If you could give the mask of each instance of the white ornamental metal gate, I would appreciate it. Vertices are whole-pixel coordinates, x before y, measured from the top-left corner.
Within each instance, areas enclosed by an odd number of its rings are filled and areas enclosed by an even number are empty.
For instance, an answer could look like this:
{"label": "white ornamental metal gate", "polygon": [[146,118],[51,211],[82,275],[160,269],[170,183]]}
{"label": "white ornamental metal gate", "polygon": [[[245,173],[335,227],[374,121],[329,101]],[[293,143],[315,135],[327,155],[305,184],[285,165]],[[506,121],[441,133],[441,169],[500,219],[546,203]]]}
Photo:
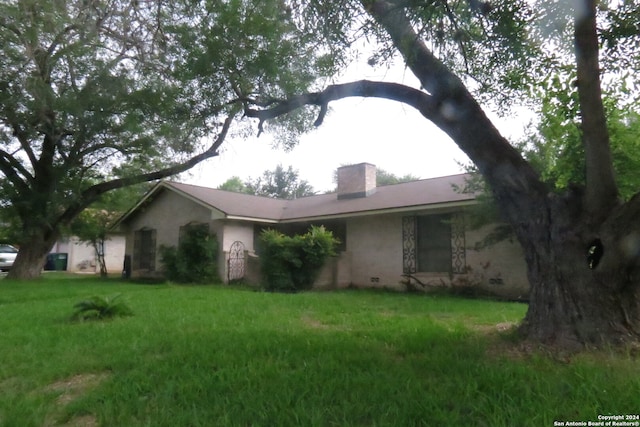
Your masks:
{"label": "white ornamental metal gate", "polygon": [[228,268],[228,281],[230,282],[242,279],[245,273],[245,248],[244,244],[240,241],[235,241],[231,246],[229,251]]}

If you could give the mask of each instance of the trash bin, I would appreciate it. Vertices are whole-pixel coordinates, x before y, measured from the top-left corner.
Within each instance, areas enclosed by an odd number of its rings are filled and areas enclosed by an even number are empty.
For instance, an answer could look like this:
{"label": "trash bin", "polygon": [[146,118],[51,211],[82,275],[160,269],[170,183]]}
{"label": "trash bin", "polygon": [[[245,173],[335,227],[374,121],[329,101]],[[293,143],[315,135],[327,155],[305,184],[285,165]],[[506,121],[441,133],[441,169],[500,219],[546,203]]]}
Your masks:
{"label": "trash bin", "polygon": [[68,257],[68,253],[51,253],[47,255],[47,257],[45,266],[45,270],[50,271],[66,271],[67,269]]}

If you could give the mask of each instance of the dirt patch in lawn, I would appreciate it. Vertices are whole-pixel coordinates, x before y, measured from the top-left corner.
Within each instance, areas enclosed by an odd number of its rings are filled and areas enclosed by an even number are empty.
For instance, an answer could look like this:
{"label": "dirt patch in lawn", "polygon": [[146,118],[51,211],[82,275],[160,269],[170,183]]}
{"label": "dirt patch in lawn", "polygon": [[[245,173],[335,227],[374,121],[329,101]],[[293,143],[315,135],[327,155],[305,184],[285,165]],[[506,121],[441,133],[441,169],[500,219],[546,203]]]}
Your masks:
{"label": "dirt patch in lawn", "polygon": [[87,373],[75,375],[61,380],[47,386],[42,390],[46,393],[54,393],[58,394],[55,402],[57,407],[48,415],[45,425],[50,426],[87,427],[97,426],[98,422],[95,416],[90,414],[86,414],[72,418],[63,423],[56,422],[56,420],[67,405],[97,387],[110,376],[110,373],[102,372],[104,373]]}
{"label": "dirt patch in lawn", "polygon": [[299,319],[305,326],[312,329],[321,330],[347,331],[349,331],[352,329],[348,325],[325,323],[308,315],[304,315]]}
{"label": "dirt patch in lawn", "polygon": [[487,325],[476,325],[472,327],[472,329],[480,332],[489,333],[500,332],[500,333],[515,329],[519,325],[515,322],[503,322],[495,324]]}

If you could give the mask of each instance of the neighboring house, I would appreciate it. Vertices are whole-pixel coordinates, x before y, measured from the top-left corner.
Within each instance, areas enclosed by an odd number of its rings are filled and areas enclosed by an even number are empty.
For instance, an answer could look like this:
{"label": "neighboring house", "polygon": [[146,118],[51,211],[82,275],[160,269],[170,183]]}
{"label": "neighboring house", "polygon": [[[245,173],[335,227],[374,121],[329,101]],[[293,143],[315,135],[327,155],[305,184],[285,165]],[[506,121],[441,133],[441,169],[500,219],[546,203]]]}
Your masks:
{"label": "neighboring house", "polygon": [[[73,236],[67,238],[61,239],[55,243],[51,251],[46,268],[51,269],[59,269],[62,265],[66,271],[78,273],[100,273],[96,252],[91,243],[81,241],[77,237]],[[110,234],[104,242],[104,255],[108,274],[119,275],[122,273],[125,250],[125,235]]]}
{"label": "neighboring house", "polygon": [[316,287],[382,287],[404,289],[409,278],[413,284],[420,282],[429,286],[474,285],[514,298],[525,296],[528,289],[522,252],[516,243],[505,241],[483,250],[472,249],[492,229],[470,230],[465,228],[466,208],[476,203],[474,195],[457,192],[453,186],[464,187],[466,174],[415,181],[376,188],[375,165],[363,163],[339,168],[337,193],[317,195],[293,200],[280,200],[172,182],[160,182],[117,222],[118,229],[126,235],[126,252],[134,275],[161,274],[159,246],[176,246],[182,229],[189,226],[203,225],[217,235],[219,246],[218,267],[224,282],[241,277],[250,282],[259,281],[257,256],[260,230],[271,227],[289,233],[305,232],[311,224],[323,225],[341,240],[339,255],[328,262],[316,283]]}

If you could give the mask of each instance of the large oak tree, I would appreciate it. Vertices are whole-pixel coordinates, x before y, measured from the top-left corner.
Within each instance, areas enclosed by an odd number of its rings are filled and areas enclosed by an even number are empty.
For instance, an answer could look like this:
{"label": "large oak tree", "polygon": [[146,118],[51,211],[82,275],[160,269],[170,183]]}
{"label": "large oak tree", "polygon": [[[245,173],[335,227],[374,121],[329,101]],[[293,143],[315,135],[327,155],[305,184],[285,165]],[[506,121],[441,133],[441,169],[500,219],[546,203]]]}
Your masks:
{"label": "large oak tree", "polygon": [[[640,332],[640,193],[624,202],[620,199],[614,173],[602,97],[599,54],[604,36],[609,35],[616,43],[613,54],[607,57],[607,66],[612,66],[617,58],[637,67],[637,29],[633,32],[634,8],[599,5],[595,0],[549,3],[547,12],[557,17],[545,28],[525,32],[525,27],[539,15],[530,2],[432,1],[420,2],[400,0],[361,0],[351,12],[358,17],[362,31],[388,42],[378,57],[400,53],[407,67],[421,81],[421,89],[393,83],[363,81],[329,86],[320,92],[302,94],[262,108],[247,105],[245,114],[259,119],[261,123],[306,105],[320,107],[316,124],[322,124],[329,102],[349,96],[385,98],[411,105],[450,136],[474,163],[488,184],[502,216],[512,227],[524,251],[530,285],[530,306],[519,331],[528,339],[564,347],[613,344],[638,340]],[[498,131],[480,106],[486,95],[506,101],[520,90],[533,87],[542,76],[534,71],[550,70],[555,67],[574,67],[578,94],[585,169],[585,184],[575,183],[559,193],[542,180],[539,174]],[[562,49],[573,44],[573,61],[567,62]],[[606,29],[597,26],[607,18]]]}
{"label": "large oak tree", "polygon": [[[281,97],[310,88],[316,78],[332,70],[333,65],[314,43],[314,38],[301,32],[293,22],[292,11],[281,0],[251,1],[73,0],[8,0],[0,4],[0,198],[4,218],[12,218],[18,229],[20,251],[9,276],[17,278],[38,277],[47,253],[66,227],[88,206],[109,190],[179,174],[203,160],[216,156],[228,132],[240,132],[241,97]],[[303,119],[289,120],[299,128]]]}

